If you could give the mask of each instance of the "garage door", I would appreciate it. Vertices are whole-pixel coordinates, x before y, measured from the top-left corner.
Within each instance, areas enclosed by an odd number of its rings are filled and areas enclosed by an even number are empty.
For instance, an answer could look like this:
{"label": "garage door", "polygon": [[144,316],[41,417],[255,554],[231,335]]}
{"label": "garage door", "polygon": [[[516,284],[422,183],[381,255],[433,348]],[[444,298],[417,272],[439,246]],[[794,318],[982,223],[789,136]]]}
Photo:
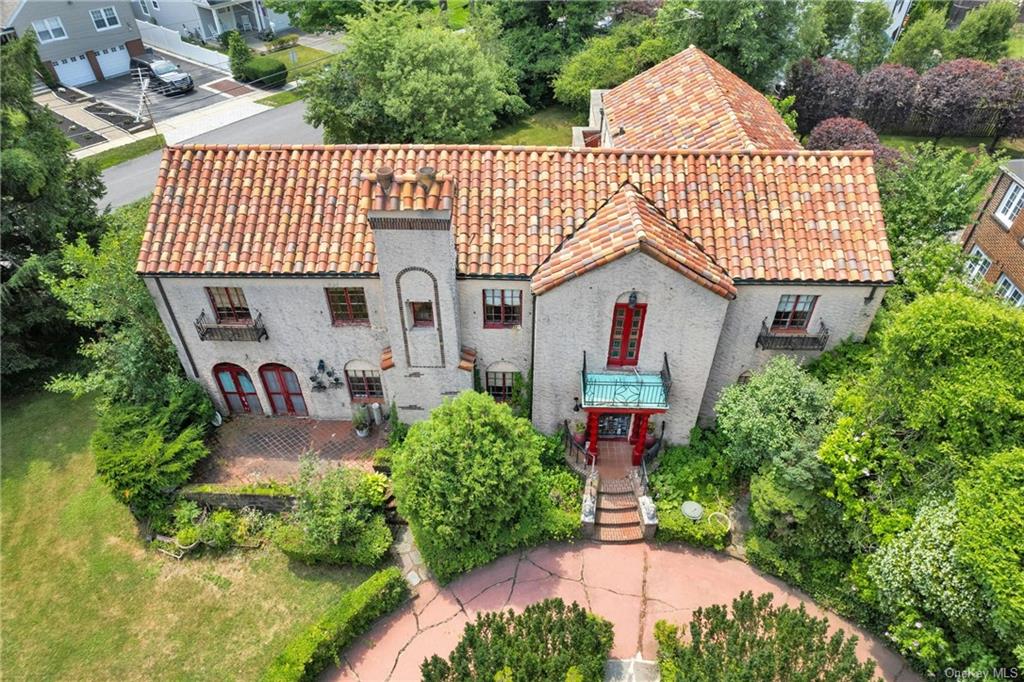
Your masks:
{"label": "garage door", "polygon": [[53,62],[58,80],[65,85],[74,86],[90,83],[97,80],[90,64],[86,56],[83,54],[78,56],[65,58]]}
{"label": "garage door", "polygon": [[107,48],[96,52],[97,61],[105,78],[109,78],[127,73],[129,70],[130,56],[126,48],[123,44],[118,46]]}

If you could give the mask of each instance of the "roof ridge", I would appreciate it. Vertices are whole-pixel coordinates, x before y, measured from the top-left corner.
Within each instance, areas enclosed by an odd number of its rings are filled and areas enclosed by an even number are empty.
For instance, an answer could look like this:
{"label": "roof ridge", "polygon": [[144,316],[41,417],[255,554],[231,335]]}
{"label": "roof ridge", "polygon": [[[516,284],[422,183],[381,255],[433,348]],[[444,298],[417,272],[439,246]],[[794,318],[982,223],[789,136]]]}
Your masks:
{"label": "roof ridge", "polygon": [[727,114],[739,130],[741,135],[746,141],[750,148],[755,148],[756,144],[736,113],[735,107],[725,90],[716,73],[709,62],[709,60],[718,65],[711,57],[694,45],[690,45],[689,49],[693,49],[699,57],[701,63],[718,90],[719,95],[724,103]]}

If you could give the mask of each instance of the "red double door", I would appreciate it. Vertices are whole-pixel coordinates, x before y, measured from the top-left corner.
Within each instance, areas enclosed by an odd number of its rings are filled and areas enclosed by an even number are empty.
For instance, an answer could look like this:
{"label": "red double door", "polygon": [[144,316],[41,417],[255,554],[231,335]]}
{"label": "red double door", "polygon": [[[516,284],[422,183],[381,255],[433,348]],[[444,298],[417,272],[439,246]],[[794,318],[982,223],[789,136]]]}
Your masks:
{"label": "red double door", "polygon": [[[260,376],[271,404],[272,414],[277,415],[308,416],[308,411],[297,376],[289,367],[278,364],[268,364],[260,367]],[[235,364],[223,363],[214,367],[214,373],[225,401],[232,414],[263,414],[263,409],[253,383],[247,371]]]}

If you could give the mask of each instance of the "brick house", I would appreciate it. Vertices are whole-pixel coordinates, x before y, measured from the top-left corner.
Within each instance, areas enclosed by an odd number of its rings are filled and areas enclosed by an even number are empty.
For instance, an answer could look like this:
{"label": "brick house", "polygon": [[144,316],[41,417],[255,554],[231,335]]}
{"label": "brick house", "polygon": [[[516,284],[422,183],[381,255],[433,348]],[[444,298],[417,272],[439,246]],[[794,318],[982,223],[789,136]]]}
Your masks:
{"label": "brick house", "polygon": [[[357,404],[395,402],[404,421],[421,420],[446,397],[477,387],[501,400],[509,398],[516,375],[528,380],[535,426],[550,433],[567,420],[586,421],[592,451],[602,439],[629,439],[638,457],[649,420],[663,421],[667,439],[684,443],[698,419],[710,420],[719,391],[782,352],[806,360],[846,338],[863,338],[893,277],[870,151],[805,152],[770,106],[759,108],[752,128],[764,133],[725,139],[715,130],[715,147],[686,149],[670,136],[654,147],[551,148],[450,145],[251,146],[203,145],[168,147],[161,167],[138,264],[188,374],[204,385],[222,412],[301,415],[346,419]],[[657,81],[686,82],[708,57],[691,48],[654,69]],[[641,108],[618,115],[617,125],[635,135],[678,124]],[[621,87],[652,82],[649,71]],[[720,121],[704,117],[699,125],[717,129]],[[726,118],[731,105],[719,102]]]}
{"label": "brick house", "polygon": [[963,244],[965,252],[971,257],[967,273],[971,281],[985,280],[993,284],[997,295],[1020,307],[1024,307],[1024,209],[1024,160],[1020,159],[1004,162],[992,187],[992,191],[982,208],[975,223],[964,233]]}

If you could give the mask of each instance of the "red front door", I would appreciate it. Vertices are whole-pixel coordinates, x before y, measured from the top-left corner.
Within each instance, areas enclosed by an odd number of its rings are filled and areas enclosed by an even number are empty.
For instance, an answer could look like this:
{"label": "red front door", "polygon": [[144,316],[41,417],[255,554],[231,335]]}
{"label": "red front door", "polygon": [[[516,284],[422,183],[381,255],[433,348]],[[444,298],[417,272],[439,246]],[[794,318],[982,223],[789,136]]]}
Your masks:
{"label": "red front door", "polygon": [[288,367],[278,364],[269,364],[261,367],[260,373],[275,415],[307,416],[307,409],[296,374]]}
{"label": "red front door", "polygon": [[262,414],[262,408],[253,383],[247,372],[242,368],[233,364],[223,363],[214,366],[214,373],[225,400],[232,414],[249,413]]}

